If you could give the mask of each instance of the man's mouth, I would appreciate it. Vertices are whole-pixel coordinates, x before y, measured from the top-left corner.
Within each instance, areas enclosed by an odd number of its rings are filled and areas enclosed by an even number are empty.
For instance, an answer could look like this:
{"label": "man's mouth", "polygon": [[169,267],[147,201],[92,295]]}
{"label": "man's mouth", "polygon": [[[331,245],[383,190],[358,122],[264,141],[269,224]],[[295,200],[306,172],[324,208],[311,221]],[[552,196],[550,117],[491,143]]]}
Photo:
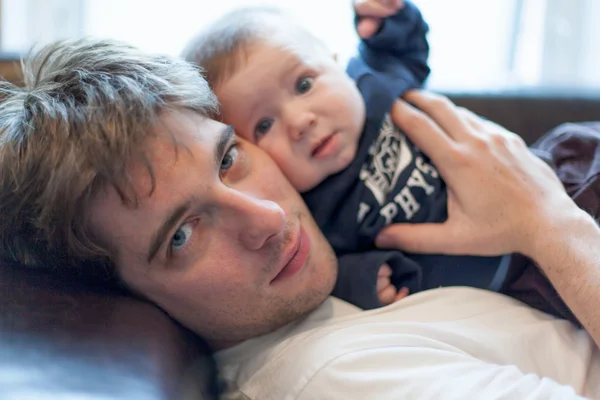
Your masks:
{"label": "man's mouth", "polygon": [[280,271],[270,282],[273,283],[287,279],[299,273],[303,268],[309,255],[310,247],[310,238],[302,227],[300,227],[299,231],[285,251],[283,258],[283,265]]}
{"label": "man's mouth", "polygon": [[330,156],[337,152],[340,144],[339,141],[339,133],[335,132],[330,135],[325,137],[313,148],[311,156],[314,158],[319,159],[325,158]]}

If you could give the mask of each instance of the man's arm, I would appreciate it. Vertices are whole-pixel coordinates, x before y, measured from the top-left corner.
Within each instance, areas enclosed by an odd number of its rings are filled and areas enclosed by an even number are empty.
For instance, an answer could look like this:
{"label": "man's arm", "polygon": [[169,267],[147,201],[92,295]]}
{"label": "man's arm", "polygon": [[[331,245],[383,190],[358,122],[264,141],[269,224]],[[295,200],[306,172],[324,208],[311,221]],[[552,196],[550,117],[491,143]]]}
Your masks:
{"label": "man's arm", "polygon": [[600,345],[600,229],[592,217],[578,208],[567,207],[552,214],[547,222],[542,221],[532,235],[533,243],[529,244],[522,252],[535,260],[547,276],[565,302],[594,339],[597,345]]}
{"label": "man's arm", "polygon": [[554,172],[543,162],[532,154],[518,136],[491,122],[483,120],[467,110],[458,108],[444,97],[421,91],[408,93],[406,99],[419,107],[421,112],[404,101],[397,101],[392,110],[393,119],[419,147],[432,159],[448,186],[448,220],[439,224],[395,224],[383,230],[377,240],[379,247],[399,247],[407,251],[427,253],[493,255],[517,252],[524,254],[535,260],[548,277],[564,300],[595,340],[597,345],[600,341],[600,230],[595,222],[570,199]]}
{"label": "man's arm", "polygon": [[467,354],[441,348],[425,348],[416,344],[400,351],[390,348],[353,353],[337,358],[320,370],[307,384],[297,399],[302,400],[325,398],[332,400],[373,399],[385,400],[392,399],[536,399],[583,399],[569,386],[562,385],[548,378],[541,378],[534,373],[525,374],[515,366],[505,366],[476,360]]}

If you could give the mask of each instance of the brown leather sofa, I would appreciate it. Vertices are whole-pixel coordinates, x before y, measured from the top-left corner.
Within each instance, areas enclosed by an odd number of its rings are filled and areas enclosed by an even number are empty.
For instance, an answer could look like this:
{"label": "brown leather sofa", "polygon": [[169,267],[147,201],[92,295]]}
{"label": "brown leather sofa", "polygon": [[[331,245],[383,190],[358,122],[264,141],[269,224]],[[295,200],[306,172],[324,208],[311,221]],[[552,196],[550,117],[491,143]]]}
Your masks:
{"label": "brown leather sofa", "polygon": [[[214,366],[203,342],[171,319],[159,309],[101,281],[81,282],[74,276],[29,270],[13,265],[0,265],[0,399],[176,399],[195,399],[212,398]],[[497,122],[522,135],[529,144],[554,126],[567,121],[600,120],[600,92],[566,92],[558,90],[542,92],[451,93],[450,97],[484,117]]]}
{"label": "brown leather sofa", "polygon": [[580,89],[549,88],[545,89],[525,89],[505,91],[485,92],[446,93],[457,104],[463,106],[488,119],[498,123],[510,130],[522,136],[529,145],[549,130],[565,122],[600,121],[600,88],[592,89]]}
{"label": "brown leather sofa", "polygon": [[74,277],[53,272],[25,269],[17,265],[1,264],[0,269],[0,399],[53,399],[211,399],[215,369],[206,347],[200,339],[176,323],[157,307],[137,299],[118,288],[101,280],[97,282],[80,282]]}

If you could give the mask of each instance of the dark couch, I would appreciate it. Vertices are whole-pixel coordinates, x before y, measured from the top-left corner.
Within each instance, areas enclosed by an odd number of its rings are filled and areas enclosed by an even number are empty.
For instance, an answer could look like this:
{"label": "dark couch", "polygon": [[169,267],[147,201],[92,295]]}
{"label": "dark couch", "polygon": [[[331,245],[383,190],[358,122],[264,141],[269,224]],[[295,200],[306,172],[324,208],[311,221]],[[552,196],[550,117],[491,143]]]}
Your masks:
{"label": "dark couch", "polygon": [[529,145],[549,130],[565,122],[600,121],[600,90],[567,90],[558,88],[556,89],[528,89],[505,91],[470,93],[448,93],[449,97],[457,104],[466,107],[476,113],[502,125],[508,129],[522,136]]}
{"label": "dark couch", "polygon": [[[206,356],[207,350],[201,341],[154,306],[130,296],[118,289],[106,287],[102,282],[80,283],[72,277],[26,270],[17,266],[0,265],[0,399],[50,399],[54,400],[79,398],[104,399],[207,399],[206,390],[212,374],[212,360]],[[569,93],[530,91],[491,93],[453,93],[449,95],[458,103],[524,136],[526,142],[531,143],[550,128],[567,121],[600,120],[600,93],[588,92]]]}
{"label": "dark couch", "polygon": [[96,282],[81,282],[72,276],[26,269],[15,265],[0,265],[0,399],[137,399],[209,399],[208,393],[214,370],[208,350],[202,341],[175,322],[157,307],[132,297],[119,288],[100,279]]}

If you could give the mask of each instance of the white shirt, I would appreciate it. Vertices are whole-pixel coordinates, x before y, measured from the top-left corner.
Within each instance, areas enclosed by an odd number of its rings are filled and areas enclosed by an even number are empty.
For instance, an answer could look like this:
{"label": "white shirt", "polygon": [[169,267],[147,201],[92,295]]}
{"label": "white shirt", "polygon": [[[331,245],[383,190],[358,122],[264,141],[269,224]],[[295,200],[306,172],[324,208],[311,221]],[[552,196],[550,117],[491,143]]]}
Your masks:
{"label": "white shirt", "polygon": [[236,388],[250,399],[272,400],[431,399],[571,399],[579,396],[600,397],[600,355],[589,335],[566,321],[556,319],[505,296],[473,288],[454,287],[431,290],[415,294],[389,306],[369,311],[363,311],[336,298],[330,298],[306,318],[292,323],[268,335],[252,339],[216,354],[223,377],[230,388]]}

